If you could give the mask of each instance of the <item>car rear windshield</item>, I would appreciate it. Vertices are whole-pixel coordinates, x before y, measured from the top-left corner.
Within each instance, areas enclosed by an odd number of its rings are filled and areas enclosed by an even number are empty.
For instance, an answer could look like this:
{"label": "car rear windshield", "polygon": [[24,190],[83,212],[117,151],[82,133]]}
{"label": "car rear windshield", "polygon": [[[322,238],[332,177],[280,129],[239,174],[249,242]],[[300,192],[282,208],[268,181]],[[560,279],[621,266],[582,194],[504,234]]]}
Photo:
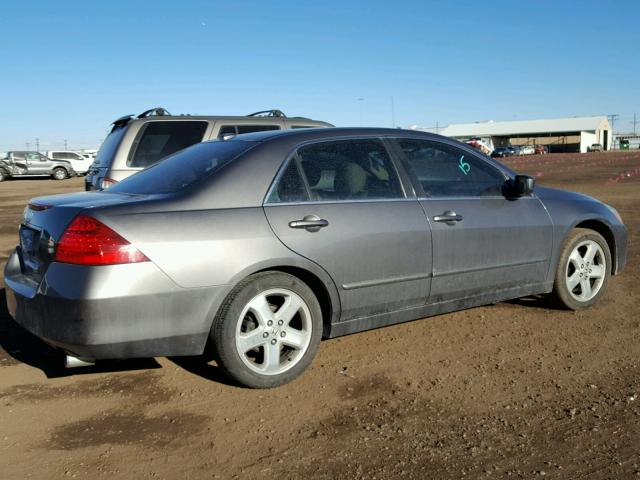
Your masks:
{"label": "car rear windshield", "polygon": [[208,124],[203,121],[173,121],[155,121],[147,123],[142,127],[133,144],[127,160],[127,167],[147,167],[168,156],[180,150],[202,141]]}
{"label": "car rear windshield", "polygon": [[94,160],[94,166],[108,167],[111,163],[115,155],[117,149],[120,144],[126,130],[126,128],[116,128],[106,137],[98,151]]}
{"label": "car rear windshield", "polygon": [[241,154],[254,146],[256,142],[238,141],[213,141],[197,144],[176,153],[109,188],[106,192],[114,192],[136,194],[172,193],[187,188],[208,177]]}

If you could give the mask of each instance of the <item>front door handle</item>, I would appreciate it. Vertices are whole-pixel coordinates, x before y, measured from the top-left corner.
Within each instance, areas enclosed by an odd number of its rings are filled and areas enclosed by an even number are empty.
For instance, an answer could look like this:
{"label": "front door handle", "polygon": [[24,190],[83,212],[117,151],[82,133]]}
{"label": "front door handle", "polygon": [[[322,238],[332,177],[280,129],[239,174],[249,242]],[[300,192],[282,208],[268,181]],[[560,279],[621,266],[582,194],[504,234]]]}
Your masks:
{"label": "front door handle", "polygon": [[447,210],[441,214],[433,217],[434,222],[440,222],[445,223],[448,225],[455,225],[455,223],[463,220],[462,216],[457,214],[453,211]]}
{"label": "front door handle", "polygon": [[320,229],[329,225],[328,221],[319,217],[315,215],[306,215],[300,220],[294,220],[289,222],[288,225],[291,228],[301,229],[305,229],[310,232],[316,232],[320,230]]}

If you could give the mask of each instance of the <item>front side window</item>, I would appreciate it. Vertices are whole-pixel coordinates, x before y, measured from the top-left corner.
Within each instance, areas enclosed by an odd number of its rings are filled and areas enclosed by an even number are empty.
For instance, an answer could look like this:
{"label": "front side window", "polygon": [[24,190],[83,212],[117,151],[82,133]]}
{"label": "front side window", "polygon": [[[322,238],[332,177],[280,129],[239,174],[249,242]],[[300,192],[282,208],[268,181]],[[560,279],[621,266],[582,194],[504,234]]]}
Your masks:
{"label": "front side window", "polygon": [[396,139],[405,156],[407,168],[427,196],[438,197],[468,197],[501,195],[505,179],[504,175],[498,170],[487,162],[457,147],[438,142],[416,139]]}
{"label": "front side window", "polygon": [[30,161],[34,162],[37,161],[45,161],[48,159],[38,153],[34,152],[30,152],[28,153],[27,154],[27,160]]}
{"label": "front side window", "polygon": [[165,157],[194,144],[201,142],[207,127],[207,122],[197,121],[158,121],[146,123],[137,136],[126,164],[131,167],[146,167],[155,163]]}

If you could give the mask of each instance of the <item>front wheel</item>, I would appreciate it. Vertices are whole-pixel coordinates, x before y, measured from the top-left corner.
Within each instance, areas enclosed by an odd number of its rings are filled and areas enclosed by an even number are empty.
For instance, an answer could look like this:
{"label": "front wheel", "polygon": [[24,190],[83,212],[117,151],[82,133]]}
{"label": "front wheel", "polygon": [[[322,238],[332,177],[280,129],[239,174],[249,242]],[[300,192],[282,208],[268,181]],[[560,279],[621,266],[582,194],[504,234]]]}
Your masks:
{"label": "front wheel", "polygon": [[599,233],[588,229],[577,228],[572,231],[567,239],[561,252],[558,267],[556,273],[552,295],[559,305],[572,310],[576,310],[589,307],[596,303],[604,293],[610,277],[612,264],[610,250],[606,241]]}
{"label": "front wheel", "polygon": [[214,320],[210,335],[211,346],[217,363],[227,375],[242,385],[253,388],[270,388],[290,382],[307,368],[317,353],[322,333],[322,315],[320,305],[312,290],[298,278],[282,272],[262,272],[248,277],[235,287],[225,300]]}
{"label": "front wheel", "polygon": [[5,173],[1,168],[0,171],[0,182],[1,182],[7,179],[7,175]]}
{"label": "front wheel", "polygon": [[57,168],[53,170],[53,174],[52,175],[54,179],[59,180],[63,180],[67,178],[67,173],[65,169],[63,168]]}

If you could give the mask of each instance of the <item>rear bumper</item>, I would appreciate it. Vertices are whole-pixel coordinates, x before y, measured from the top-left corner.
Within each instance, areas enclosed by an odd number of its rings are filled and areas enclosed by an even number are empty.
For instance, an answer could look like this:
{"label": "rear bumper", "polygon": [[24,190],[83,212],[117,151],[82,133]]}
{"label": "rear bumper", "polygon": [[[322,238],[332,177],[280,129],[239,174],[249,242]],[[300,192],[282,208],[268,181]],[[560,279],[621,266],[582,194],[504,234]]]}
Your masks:
{"label": "rear bumper", "polygon": [[88,267],[57,263],[52,263],[39,283],[21,272],[18,255],[14,252],[8,260],[5,270],[6,296],[10,313],[17,323],[48,343],[78,357],[86,359],[107,359],[164,356],[197,355],[203,353],[213,316],[227,291],[225,287],[186,289],[177,286],[151,262],[103,267]]}

